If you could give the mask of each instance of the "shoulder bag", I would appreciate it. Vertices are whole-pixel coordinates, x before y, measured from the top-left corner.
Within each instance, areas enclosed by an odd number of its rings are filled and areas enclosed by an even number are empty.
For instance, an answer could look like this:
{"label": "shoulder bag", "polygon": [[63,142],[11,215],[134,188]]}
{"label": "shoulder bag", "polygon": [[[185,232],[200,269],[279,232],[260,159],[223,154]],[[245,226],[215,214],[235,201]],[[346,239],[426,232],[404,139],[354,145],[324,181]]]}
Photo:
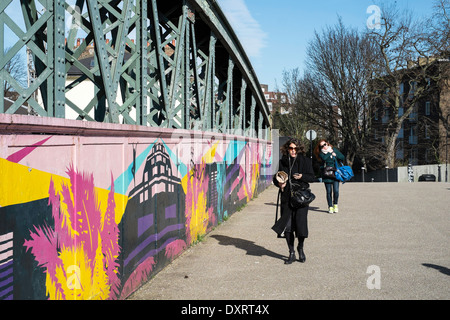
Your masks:
{"label": "shoulder bag", "polygon": [[296,209],[307,205],[311,203],[315,199],[315,195],[311,191],[309,187],[309,183],[300,181],[291,182],[292,178],[291,170],[293,165],[290,168],[289,176],[290,192],[290,197],[289,201],[290,207]]}
{"label": "shoulder bag", "polygon": [[336,170],[335,175],[337,180],[342,182],[344,183],[348,181],[352,178],[353,178],[354,174],[351,167],[349,166],[339,165],[338,161],[336,160],[335,159]]}
{"label": "shoulder bag", "polygon": [[325,166],[323,169],[322,173],[322,177],[324,178],[331,179],[336,179],[335,173],[336,169],[335,167],[329,166]]}

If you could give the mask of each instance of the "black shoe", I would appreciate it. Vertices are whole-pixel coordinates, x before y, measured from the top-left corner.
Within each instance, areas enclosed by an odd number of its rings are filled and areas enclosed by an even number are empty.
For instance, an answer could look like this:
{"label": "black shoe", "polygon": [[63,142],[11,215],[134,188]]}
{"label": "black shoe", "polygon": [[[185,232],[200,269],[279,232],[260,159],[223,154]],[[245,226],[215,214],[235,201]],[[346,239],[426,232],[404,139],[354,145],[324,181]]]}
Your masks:
{"label": "black shoe", "polygon": [[303,248],[298,248],[299,256],[299,260],[302,264],[303,263],[306,261],[306,257],[304,253]]}
{"label": "black shoe", "polygon": [[295,252],[291,252],[289,255],[288,261],[287,259],[285,262],[285,264],[292,264],[296,259]]}

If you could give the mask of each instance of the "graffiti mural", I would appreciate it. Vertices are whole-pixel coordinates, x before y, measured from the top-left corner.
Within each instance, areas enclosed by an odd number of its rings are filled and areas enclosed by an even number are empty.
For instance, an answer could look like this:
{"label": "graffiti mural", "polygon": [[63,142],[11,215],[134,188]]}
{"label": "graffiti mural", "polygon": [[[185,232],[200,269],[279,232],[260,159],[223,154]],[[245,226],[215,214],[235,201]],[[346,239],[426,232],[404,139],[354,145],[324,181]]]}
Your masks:
{"label": "graffiti mural", "polygon": [[189,136],[184,132],[181,138],[174,134],[164,138],[155,133],[154,137],[137,138],[57,135],[0,135],[0,300],[23,299],[124,299],[192,244],[270,184],[272,159],[270,142],[224,135],[203,137]]}
{"label": "graffiti mural", "polygon": [[30,231],[31,240],[25,240],[24,246],[31,251],[39,266],[45,268],[46,280],[46,293],[50,299],[102,299],[117,298],[119,283],[116,259],[120,250],[118,243],[118,228],[114,218],[114,186],[109,193],[106,210],[102,213],[94,187],[93,175],[77,173],[74,168],[70,167],[67,172],[70,179],[70,185],[64,184],[55,188],[53,180],[50,180],[49,195],[49,203],[52,208],[53,227],[47,225],[34,227],[35,231]]}

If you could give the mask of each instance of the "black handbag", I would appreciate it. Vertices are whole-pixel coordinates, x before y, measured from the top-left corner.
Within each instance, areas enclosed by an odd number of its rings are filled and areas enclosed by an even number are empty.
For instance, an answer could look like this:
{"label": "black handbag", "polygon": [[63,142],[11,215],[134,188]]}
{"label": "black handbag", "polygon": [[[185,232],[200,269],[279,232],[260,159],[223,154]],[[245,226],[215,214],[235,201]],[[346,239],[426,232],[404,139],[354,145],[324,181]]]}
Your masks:
{"label": "black handbag", "polygon": [[307,205],[311,203],[315,199],[315,195],[311,191],[309,187],[309,183],[301,181],[291,181],[292,177],[291,170],[293,166],[292,164],[289,171],[290,178],[288,179],[290,186],[290,196],[289,203],[290,207],[296,209]]}
{"label": "black handbag", "polygon": [[305,182],[297,183],[299,182],[291,182],[290,184],[291,188],[290,192],[291,192],[289,203],[292,208],[296,209],[307,205],[314,201],[316,197],[315,196],[311,191],[309,187],[309,184]]}
{"label": "black handbag", "polygon": [[323,178],[333,179],[337,179],[336,178],[335,174],[336,168],[331,166],[327,166],[323,168],[322,175]]}

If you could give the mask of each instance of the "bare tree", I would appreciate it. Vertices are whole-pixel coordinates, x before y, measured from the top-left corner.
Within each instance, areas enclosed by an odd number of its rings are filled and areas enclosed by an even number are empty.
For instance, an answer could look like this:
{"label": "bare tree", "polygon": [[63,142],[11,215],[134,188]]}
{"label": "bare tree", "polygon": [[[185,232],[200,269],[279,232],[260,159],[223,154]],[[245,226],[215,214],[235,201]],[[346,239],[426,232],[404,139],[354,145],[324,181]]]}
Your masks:
{"label": "bare tree", "polygon": [[434,0],[434,10],[432,16],[425,20],[424,27],[418,37],[417,42],[420,44],[417,49],[422,56],[426,56],[448,58],[450,53],[450,0]]}
{"label": "bare tree", "polygon": [[450,0],[434,0],[434,11],[431,17],[425,23],[427,27],[417,40],[424,49],[422,55],[427,55],[433,57],[437,57],[437,61],[434,62],[437,70],[437,79],[434,79],[438,85],[439,96],[441,101],[439,105],[438,114],[442,130],[438,129],[440,133],[440,137],[439,142],[440,146],[438,154],[441,156],[438,162],[448,162],[447,153],[443,151],[448,149],[448,142],[446,138],[449,129],[450,101],[450,12]]}
{"label": "bare tree", "polygon": [[365,158],[366,149],[365,141],[369,133],[368,129],[369,121],[367,113],[368,102],[366,92],[366,88],[371,77],[371,66],[377,57],[375,49],[367,36],[361,35],[357,30],[345,27],[341,18],[335,26],[326,28],[320,33],[316,32],[314,37],[309,44],[307,52],[307,70],[301,78],[296,71],[283,74],[283,85],[293,101],[293,108],[309,123],[313,126],[321,129],[323,133],[322,137],[338,145],[347,157],[347,161],[351,166],[356,156]]}
{"label": "bare tree", "polygon": [[431,35],[437,39],[434,32],[427,24],[414,20],[411,12],[407,11],[402,12],[393,4],[382,6],[381,28],[369,31],[368,36],[377,44],[377,51],[381,56],[380,64],[373,64],[373,80],[370,87],[369,94],[372,103],[387,120],[383,128],[384,141],[385,147],[381,150],[384,152],[385,164],[391,168],[395,166],[395,159],[397,139],[405,120],[409,118],[419,100],[433,92],[436,83],[440,83],[443,75],[439,68],[436,57],[429,55],[437,52],[443,45],[437,45],[437,41],[424,41]]}
{"label": "bare tree", "polygon": [[[433,20],[422,22],[413,20],[411,12],[398,10],[395,4],[382,5],[381,27],[361,32],[345,27],[340,18],[336,25],[325,29],[320,33],[316,32],[308,47],[307,56],[307,70],[302,76],[297,69],[283,72],[283,86],[292,104],[292,116],[286,117],[284,125],[288,129],[288,122],[292,123],[292,127],[301,122],[307,123],[309,128],[318,129],[321,136],[338,144],[347,157],[347,163],[352,164],[357,157],[364,166],[374,169],[386,166],[395,167],[397,138],[404,122],[416,108],[419,101],[425,97],[435,94],[436,87],[444,83],[448,85],[448,72],[444,72],[450,63],[441,63],[449,60],[449,0],[435,0],[436,11]],[[374,127],[374,114],[387,119],[382,128]]]}
{"label": "bare tree", "polygon": [[[20,53],[18,53],[10,60],[7,63],[4,67],[4,69],[17,83],[23,87],[26,87],[27,81],[27,74],[26,65]],[[4,95],[5,97],[10,95],[15,92],[13,85],[7,81],[4,81],[3,85]],[[7,48],[4,53],[6,53],[10,50]]]}
{"label": "bare tree", "polygon": [[299,85],[301,78],[300,72],[298,68],[289,71],[283,70],[283,84],[284,88],[283,91],[287,96],[287,103],[281,103],[281,101],[274,106],[277,111],[274,118],[274,127],[280,130],[281,135],[294,137],[300,140],[306,145],[305,131],[311,129],[303,113],[295,105],[301,95]]}

